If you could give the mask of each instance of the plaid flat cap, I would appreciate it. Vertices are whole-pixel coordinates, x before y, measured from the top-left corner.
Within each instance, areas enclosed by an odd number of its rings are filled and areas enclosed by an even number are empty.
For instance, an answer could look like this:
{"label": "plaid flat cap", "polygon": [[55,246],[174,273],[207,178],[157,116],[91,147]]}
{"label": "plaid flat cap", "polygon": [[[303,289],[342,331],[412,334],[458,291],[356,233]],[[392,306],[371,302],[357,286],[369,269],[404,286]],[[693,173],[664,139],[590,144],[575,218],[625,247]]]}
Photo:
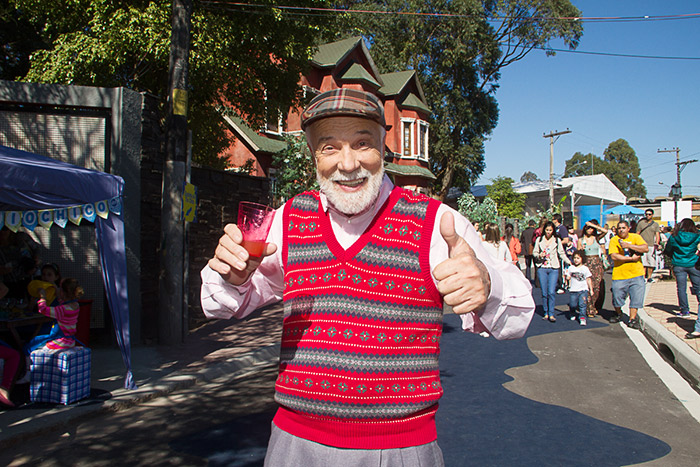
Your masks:
{"label": "plaid flat cap", "polygon": [[365,118],[375,121],[384,127],[387,127],[384,114],[384,108],[378,97],[370,93],[353,89],[347,89],[340,88],[322,93],[314,98],[309,104],[303,112],[301,116],[301,127],[305,130],[309,124],[321,118],[336,116],[347,116]]}

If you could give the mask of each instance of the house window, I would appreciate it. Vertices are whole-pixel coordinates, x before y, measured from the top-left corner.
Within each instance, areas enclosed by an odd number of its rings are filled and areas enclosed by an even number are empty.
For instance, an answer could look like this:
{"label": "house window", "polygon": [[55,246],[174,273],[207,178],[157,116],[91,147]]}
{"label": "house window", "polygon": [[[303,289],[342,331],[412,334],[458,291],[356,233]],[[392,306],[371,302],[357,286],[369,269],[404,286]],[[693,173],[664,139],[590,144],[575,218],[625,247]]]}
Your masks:
{"label": "house window", "polygon": [[275,121],[274,117],[269,117],[266,121],[266,131],[271,133],[280,134],[283,130],[283,126],[284,122],[281,113]]}
{"label": "house window", "polygon": [[415,155],[414,150],[414,140],[415,136],[414,132],[415,120],[413,119],[402,119],[403,136],[402,141],[402,152],[403,157],[411,157]]}
{"label": "house window", "polygon": [[428,161],[428,124],[423,121],[419,121],[419,127],[418,150],[418,158]]}

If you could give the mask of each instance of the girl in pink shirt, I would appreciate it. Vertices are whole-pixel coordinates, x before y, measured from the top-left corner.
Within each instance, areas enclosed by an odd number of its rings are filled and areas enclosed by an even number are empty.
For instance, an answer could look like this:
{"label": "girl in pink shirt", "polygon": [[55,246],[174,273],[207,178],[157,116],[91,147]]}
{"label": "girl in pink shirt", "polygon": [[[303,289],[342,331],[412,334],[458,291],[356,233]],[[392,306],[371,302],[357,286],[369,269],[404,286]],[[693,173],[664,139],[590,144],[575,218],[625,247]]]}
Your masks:
{"label": "girl in pink shirt", "polygon": [[25,354],[29,355],[32,351],[42,347],[53,350],[68,349],[75,345],[74,335],[76,334],[79,311],[78,299],[84,295],[84,291],[76,279],[66,278],[61,283],[59,293],[61,300],[60,305],[54,306],[49,306],[46,301],[46,290],[39,289],[38,312],[46,316],[53,318],[57,321],[53,326],[48,334],[37,336],[25,346]]}

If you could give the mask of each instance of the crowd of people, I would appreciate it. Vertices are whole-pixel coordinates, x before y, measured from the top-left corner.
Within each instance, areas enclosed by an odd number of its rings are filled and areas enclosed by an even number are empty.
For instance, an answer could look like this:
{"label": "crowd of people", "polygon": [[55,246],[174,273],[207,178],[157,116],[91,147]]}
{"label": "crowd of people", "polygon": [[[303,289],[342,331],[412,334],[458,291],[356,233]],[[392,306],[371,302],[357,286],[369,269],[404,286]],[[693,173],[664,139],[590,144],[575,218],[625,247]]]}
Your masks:
{"label": "crowd of people", "polygon": [[[678,316],[690,316],[687,294],[687,280],[691,281],[691,293],[700,297],[700,264],[698,258],[700,243],[700,233],[691,219],[683,219],[674,229],[663,227],[653,219],[654,211],[648,208],[640,221],[621,221],[611,226],[602,226],[594,219],[585,222],[580,230],[564,225],[560,214],[541,218],[539,226],[531,219],[519,237],[515,236],[512,224],[505,224],[504,235],[500,236],[498,224],[493,223],[475,224],[486,250],[496,259],[519,265],[519,256],[523,257],[523,274],[534,286],[542,290],[543,320],[556,321],[554,306],[556,295],[570,291],[570,320],[578,319],[581,325],[586,325],[587,319],[598,315],[604,289],[604,272],[613,267],[611,290],[615,312],[610,321],[619,322],[622,314],[621,308],[626,299],[630,298],[630,319],[627,326],[639,328],[637,310],[643,305],[644,283],[658,280],[653,276],[654,271],[669,266],[677,283],[679,308]],[[689,339],[700,338],[700,318],[694,330],[685,336]]]}
{"label": "crowd of people", "polygon": [[35,325],[17,328],[18,334],[29,341],[22,346],[4,341],[0,338],[0,358],[3,362],[2,378],[0,382],[0,407],[15,407],[10,397],[14,384],[28,384],[31,378],[31,352],[38,349],[57,351],[74,346],[79,312],[79,300],[85,292],[75,278],[62,278],[59,266],[53,263],[41,263],[38,245],[29,235],[22,231],[14,232],[5,227],[0,230],[0,306],[5,310],[22,310],[26,312],[37,312],[49,318],[37,332]]}

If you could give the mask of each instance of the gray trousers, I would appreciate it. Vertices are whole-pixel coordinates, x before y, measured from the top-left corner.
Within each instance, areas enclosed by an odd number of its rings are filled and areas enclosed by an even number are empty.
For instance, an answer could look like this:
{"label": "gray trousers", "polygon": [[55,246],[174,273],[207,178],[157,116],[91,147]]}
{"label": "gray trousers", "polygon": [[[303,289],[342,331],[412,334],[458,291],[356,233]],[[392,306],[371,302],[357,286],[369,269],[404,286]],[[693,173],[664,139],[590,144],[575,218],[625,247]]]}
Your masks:
{"label": "gray trousers", "polygon": [[290,434],[280,429],[273,423],[271,436],[264,464],[265,467],[444,467],[444,463],[442,453],[436,441],[423,445],[413,447],[379,450],[351,449],[335,448],[300,438]]}

